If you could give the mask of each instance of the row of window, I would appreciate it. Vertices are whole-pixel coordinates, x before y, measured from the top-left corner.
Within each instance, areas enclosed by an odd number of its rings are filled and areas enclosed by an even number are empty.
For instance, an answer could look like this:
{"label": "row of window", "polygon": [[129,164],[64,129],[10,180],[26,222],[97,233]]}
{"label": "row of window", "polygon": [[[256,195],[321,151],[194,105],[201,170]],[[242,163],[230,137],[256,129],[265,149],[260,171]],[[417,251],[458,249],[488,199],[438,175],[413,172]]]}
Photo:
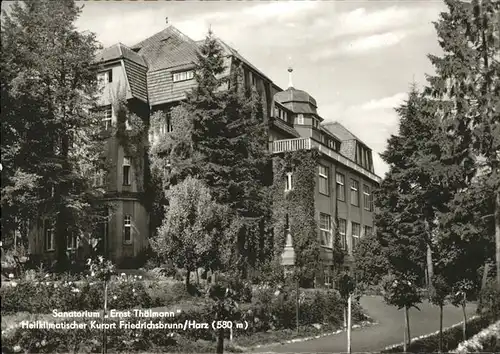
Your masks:
{"label": "row of window", "polygon": [[[319,164],[318,172],[319,176],[319,192],[325,195],[329,195],[329,168]],[[336,172],[336,189],[337,199],[344,202],[346,201],[345,178],[343,174]],[[359,183],[356,179],[351,179],[350,188],[350,203],[354,206],[360,206],[360,198]],[[369,186],[363,183],[363,205],[364,209],[369,211],[373,211],[373,199],[371,191]]]}
{"label": "row of window", "polygon": [[[328,247],[333,247],[333,232],[331,216],[327,214],[320,213],[320,237],[322,245]],[[340,237],[340,242],[343,249],[347,251],[347,220],[339,218],[338,221],[338,229]],[[351,222],[352,249],[354,250],[359,241],[361,237],[361,225],[355,222]],[[372,227],[364,225],[364,236],[371,235],[372,231]]]}
{"label": "row of window", "polygon": [[[44,222],[44,245],[46,251],[55,251],[55,235],[54,228],[53,224],[48,222]],[[132,218],[129,214],[124,216],[123,231],[123,242],[127,244],[132,244]],[[66,250],[76,250],[79,245],[79,240],[76,233],[72,233],[65,239],[67,240],[66,245]],[[102,223],[102,235],[104,239],[108,236],[108,221]]]}
{"label": "row of window", "polygon": [[189,80],[194,78],[194,71],[190,70],[189,71],[185,71],[179,72],[173,74],[173,81],[176,82]]}
{"label": "row of window", "polygon": [[[318,185],[319,193],[329,196],[330,195],[329,172],[329,168],[319,164],[318,169]],[[336,173],[336,188],[337,200],[344,202],[346,201],[345,176],[340,173]],[[354,206],[359,207],[360,199],[359,183],[356,179],[351,179],[350,188],[350,203]],[[368,211],[373,211],[373,197],[369,186],[363,183],[363,208]],[[289,191],[293,189],[293,173],[289,172],[286,176],[285,181],[285,192]]]}
{"label": "row of window", "polygon": [[274,111],[274,115],[275,117],[280,119],[288,123],[289,121],[290,123],[289,119],[288,112],[285,111],[276,106],[275,105]]}

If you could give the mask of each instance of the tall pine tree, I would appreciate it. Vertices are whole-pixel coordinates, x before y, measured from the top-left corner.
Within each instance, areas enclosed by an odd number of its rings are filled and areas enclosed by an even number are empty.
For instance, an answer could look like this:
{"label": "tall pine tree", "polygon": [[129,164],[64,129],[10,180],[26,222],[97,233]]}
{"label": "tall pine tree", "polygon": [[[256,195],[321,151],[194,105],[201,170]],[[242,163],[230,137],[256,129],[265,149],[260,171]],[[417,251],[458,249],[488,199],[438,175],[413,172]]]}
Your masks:
{"label": "tall pine tree", "polygon": [[2,57],[1,61],[2,107],[2,165],[2,232],[8,232],[9,228],[16,227],[15,221],[33,220],[31,227],[36,226],[38,216],[48,216],[53,223],[58,264],[64,269],[67,261],[66,246],[69,235],[79,235],[89,222],[88,218],[92,216],[95,204],[100,194],[92,187],[91,174],[100,160],[101,148],[96,139],[99,125],[98,118],[89,113],[97,91],[96,70],[92,64],[98,45],[93,34],[78,33],[74,24],[81,11],[73,1],[67,0],[58,2],[42,0],[18,2],[11,5],[10,14],[2,13]]}
{"label": "tall pine tree", "polygon": [[267,188],[272,182],[267,180],[271,173],[264,173],[271,166],[267,149],[266,127],[261,97],[254,88],[250,88],[244,83],[242,70],[236,64],[230,69],[231,77],[222,76],[228,70],[224,65],[224,52],[216,39],[210,31],[205,41],[201,47],[195,72],[196,86],[187,96],[187,100],[172,112],[174,130],[152,148],[153,164],[157,171],[169,171],[164,175],[165,187],[176,185],[189,176],[202,180],[210,189],[215,200],[229,208],[232,220],[230,231],[233,242],[233,262],[242,273],[255,266],[268,255],[271,248],[267,239],[270,220],[270,202]]}
{"label": "tall pine tree", "polygon": [[431,55],[429,57],[436,70],[436,75],[429,77],[429,85],[428,92],[446,104],[440,112],[440,117],[446,125],[448,133],[454,139],[453,155],[453,164],[466,169],[467,183],[471,183],[474,176],[478,174],[486,177],[484,186],[487,186],[494,201],[494,208],[483,217],[489,217],[495,228],[497,282],[500,287],[500,107],[500,2],[489,0],[475,0],[470,3],[454,0],[446,0],[447,12],[442,13],[440,19],[435,23],[440,45],[444,53],[441,57]]}

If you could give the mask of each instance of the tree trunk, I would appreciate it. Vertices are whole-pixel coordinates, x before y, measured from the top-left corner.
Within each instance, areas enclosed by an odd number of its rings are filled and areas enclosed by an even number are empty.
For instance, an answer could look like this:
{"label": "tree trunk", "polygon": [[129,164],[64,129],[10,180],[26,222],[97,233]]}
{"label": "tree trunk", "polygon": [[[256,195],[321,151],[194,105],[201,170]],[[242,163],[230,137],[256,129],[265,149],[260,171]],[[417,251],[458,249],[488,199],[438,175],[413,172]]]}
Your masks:
{"label": "tree trunk", "polygon": [[463,341],[465,341],[467,340],[466,327],[467,316],[466,313],[466,296],[464,292],[464,298],[462,303],[463,319]]}
{"label": "tree trunk", "polygon": [[439,329],[439,352],[442,353],[443,351],[443,306],[444,305],[440,304],[440,310]]}
{"label": "tree trunk", "polygon": [[406,305],[404,308],[404,322],[403,339],[403,352],[406,353],[407,351],[407,326],[408,326],[406,314],[407,310]]}
{"label": "tree trunk", "polygon": [[296,330],[298,334],[299,332],[299,302],[300,290],[299,285],[299,281],[297,278],[296,283]]}
{"label": "tree trunk", "polygon": [[345,331],[347,328],[347,308],[348,307],[344,306],[343,311],[343,327]]}
{"label": "tree trunk", "polygon": [[192,272],[188,269],[187,268],[186,279],[185,277],[186,283],[186,290],[190,291],[189,290],[190,280],[190,274]]}
{"label": "tree trunk", "polygon": [[410,326],[409,315],[409,311],[408,307],[405,306],[405,320],[407,333],[408,343],[408,347],[412,346],[411,345],[411,335]]}
{"label": "tree trunk", "polygon": [[[104,280],[104,302],[103,315],[102,322],[104,325],[105,321],[105,318],[107,314],[107,307],[108,287],[108,282]],[[106,354],[107,352],[107,345],[106,330],[104,326],[103,325],[102,334],[102,354]]]}
{"label": "tree trunk", "polygon": [[433,266],[433,259],[432,250],[430,246],[430,244],[427,244],[427,265],[428,285],[428,290],[429,292],[428,296],[430,297],[432,292],[432,286],[433,288],[432,280],[434,275]]}
{"label": "tree trunk", "polygon": [[494,215],[495,231],[496,258],[496,279],[497,287],[500,291],[500,191],[497,191],[495,201],[495,211]]}
{"label": "tree trunk", "polygon": [[347,326],[347,352],[350,354],[351,352],[351,332],[352,326],[351,321],[352,313],[351,315],[352,296],[350,293],[348,299]]}
{"label": "tree trunk", "polygon": [[198,286],[200,285],[199,274],[199,270],[200,269],[196,268],[196,281]]}
{"label": "tree trunk", "polygon": [[218,354],[222,354],[223,353],[224,345],[224,330],[225,329],[222,328],[218,329],[217,344],[217,352]]}

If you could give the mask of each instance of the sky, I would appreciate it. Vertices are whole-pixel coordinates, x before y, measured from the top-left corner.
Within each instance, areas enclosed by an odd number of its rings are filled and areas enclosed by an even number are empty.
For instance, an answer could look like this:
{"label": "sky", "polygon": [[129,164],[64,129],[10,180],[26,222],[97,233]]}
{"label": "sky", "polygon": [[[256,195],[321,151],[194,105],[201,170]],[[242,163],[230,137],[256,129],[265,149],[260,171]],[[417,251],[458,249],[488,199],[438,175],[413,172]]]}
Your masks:
{"label": "sky", "polygon": [[398,117],[394,108],[403,103],[412,82],[425,86],[425,74],[433,74],[433,68],[426,55],[440,53],[433,23],[446,8],[442,1],[419,0],[364,1],[152,1],[77,1],[85,7],[76,24],[79,29],[94,32],[104,47],[120,42],[127,45],[132,45],[166,28],[166,20],[185,34],[196,40],[204,38],[210,26],[215,34],[233,47],[283,89],[288,87],[288,66],[293,66],[293,84],[295,88],[306,91],[317,100],[319,114],[326,121],[339,121],[373,150],[375,173],[383,177],[388,168],[378,155],[385,149],[387,139],[398,130]]}

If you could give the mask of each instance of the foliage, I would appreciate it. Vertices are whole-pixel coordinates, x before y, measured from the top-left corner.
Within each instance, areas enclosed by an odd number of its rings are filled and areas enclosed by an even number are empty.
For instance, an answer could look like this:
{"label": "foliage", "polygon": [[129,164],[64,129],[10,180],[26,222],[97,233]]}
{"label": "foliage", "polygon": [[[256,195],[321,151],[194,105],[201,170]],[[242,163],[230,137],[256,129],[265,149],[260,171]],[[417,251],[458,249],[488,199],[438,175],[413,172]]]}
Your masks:
{"label": "foliage", "polygon": [[[483,231],[492,230],[494,224],[496,249],[497,280],[500,284],[500,166],[498,158],[500,147],[500,120],[498,112],[500,101],[500,63],[498,59],[498,48],[500,43],[498,14],[500,5],[497,1],[483,0],[475,0],[470,3],[453,0],[446,0],[447,11],[442,13],[435,25],[440,45],[443,51],[442,56],[428,55],[435,69],[436,74],[428,78],[429,86],[426,92],[440,103],[440,109],[437,114],[445,126],[448,138],[452,143],[449,165],[464,170],[460,173],[470,186],[476,179],[482,179],[481,184],[486,198],[476,201],[476,205],[471,209],[468,201],[458,197],[451,208],[451,216],[455,221],[465,216],[462,223],[466,230],[469,238],[474,235],[478,227],[482,227]],[[481,217],[487,220],[477,222],[477,210],[482,208]],[[472,187],[468,192],[474,194]],[[483,226],[485,221],[490,225]],[[480,255],[483,261],[486,256]]]}
{"label": "foliage", "polygon": [[[151,242],[156,252],[166,259],[172,260],[177,266],[185,269],[190,272],[200,267],[207,269],[219,269],[224,263],[223,257],[227,244],[224,234],[226,227],[225,217],[227,212],[224,207],[214,202],[211,192],[201,181],[188,177],[181,183],[173,187],[166,192],[169,203],[164,222],[158,232],[157,238]],[[189,285],[189,273],[186,278],[186,284]]]}
{"label": "foliage", "polygon": [[417,304],[421,302],[421,297],[415,282],[415,278],[408,276],[401,276],[397,277],[393,275],[388,275],[383,278],[384,295],[384,299],[388,304],[396,306],[399,310],[405,307],[408,309],[414,307],[418,309]]}
{"label": "foliage", "polygon": [[355,266],[354,271],[357,282],[373,286],[380,284],[383,276],[387,274],[389,266],[385,249],[381,245],[379,240],[376,234],[372,233],[371,235],[366,236],[361,239],[355,249],[353,254]]}
{"label": "foliage", "polygon": [[92,187],[91,179],[94,171],[100,165],[104,145],[98,135],[100,121],[89,111],[94,106],[97,90],[96,67],[92,65],[98,44],[93,34],[79,33],[74,24],[82,10],[72,1],[56,2],[43,0],[34,2],[29,1],[12,4],[10,14],[2,13],[2,57],[1,61],[2,161],[2,233],[7,233],[17,228],[20,224],[43,215],[50,217],[54,221],[57,257],[61,270],[67,265],[66,238],[69,234],[87,231],[97,218],[95,209],[102,190]]}
{"label": "foliage", "polygon": [[478,308],[478,313],[492,322],[496,320],[500,319],[500,291],[496,285],[494,281],[489,281],[486,285],[481,291],[480,296],[480,305]]}
{"label": "foliage", "polygon": [[[439,332],[437,331],[431,335],[420,338],[413,339],[411,344],[407,347],[407,352],[420,353],[434,353],[438,351],[439,339]],[[443,331],[443,352],[449,352],[457,347],[459,343],[463,341],[461,324],[457,324]],[[467,336],[470,337],[476,334],[488,325],[488,321],[479,317],[477,317],[470,320],[467,324]],[[399,345],[382,351],[382,353],[399,353],[403,352],[403,345]]]}
{"label": "foliage", "polygon": [[476,352],[480,352],[493,353],[500,352],[500,320],[481,331],[468,340],[459,344],[459,346],[452,352],[462,354]]}
{"label": "foliage", "polygon": [[[269,258],[270,248],[269,236],[270,202],[267,189],[271,182],[267,180],[270,175],[270,160],[267,148],[266,127],[261,98],[255,88],[248,90],[243,81],[243,70],[237,66],[225,68],[223,49],[210,31],[204,43],[200,48],[195,73],[196,86],[181,105],[171,110],[173,131],[159,138],[150,151],[154,173],[161,179],[163,188],[179,184],[189,176],[203,181],[210,189],[214,199],[218,203],[227,207],[230,224],[228,231],[232,245],[227,249],[231,253],[232,261],[245,278],[248,271],[257,267]],[[164,112],[156,112],[150,121],[153,130],[166,119]]]}
{"label": "foliage", "polygon": [[422,281],[426,262],[425,257],[428,246],[434,253],[436,233],[441,229],[437,219],[439,213],[446,211],[446,204],[454,190],[455,184],[444,167],[443,161],[447,155],[446,146],[447,138],[435,113],[436,107],[434,102],[425,98],[414,85],[410,91],[408,100],[396,110],[400,117],[399,133],[390,137],[387,149],[381,156],[390,168],[379,189],[376,193],[375,204],[380,211],[376,217],[377,230],[382,245],[388,249],[389,265],[393,272],[403,274],[408,273],[412,276],[416,276],[418,281]]}
{"label": "foliage", "polygon": [[[292,236],[296,258],[298,273],[303,282],[311,282],[318,270],[319,260],[319,245],[317,233],[317,224],[314,213],[315,209],[314,197],[315,193],[315,177],[317,166],[318,152],[314,150],[308,151],[301,150],[285,154],[274,159],[273,211],[274,241],[274,253],[278,263],[285,245],[287,228],[289,228]],[[292,190],[285,192],[285,179],[288,172],[292,172]]]}

